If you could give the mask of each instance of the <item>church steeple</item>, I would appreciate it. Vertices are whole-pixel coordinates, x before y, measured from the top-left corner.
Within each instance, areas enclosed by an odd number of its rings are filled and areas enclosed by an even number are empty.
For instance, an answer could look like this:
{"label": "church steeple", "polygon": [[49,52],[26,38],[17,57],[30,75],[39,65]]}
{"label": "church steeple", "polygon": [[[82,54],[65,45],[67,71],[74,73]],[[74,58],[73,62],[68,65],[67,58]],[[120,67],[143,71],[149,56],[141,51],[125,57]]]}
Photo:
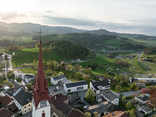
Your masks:
{"label": "church steeple", "polygon": [[50,99],[48,89],[47,80],[45,78],[43,63],[42,55],[41,40],[41,29],[40,31],[40,35],[39,50],[39,59],[38,64],[37,77],[35,78],[34,87],[33,97],[36,109],[38,106],[39,102],[44,101],[42,100],[47,100],[49,103],[50,105]]}

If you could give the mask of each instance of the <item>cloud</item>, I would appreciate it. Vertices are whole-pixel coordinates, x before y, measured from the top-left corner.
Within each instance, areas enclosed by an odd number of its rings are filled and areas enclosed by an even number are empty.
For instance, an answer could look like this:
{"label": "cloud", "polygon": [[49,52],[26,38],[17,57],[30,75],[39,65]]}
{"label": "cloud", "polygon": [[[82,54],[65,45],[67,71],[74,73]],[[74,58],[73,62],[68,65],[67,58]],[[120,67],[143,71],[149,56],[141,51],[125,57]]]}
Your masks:
{"label": "cloud", "polygon": [[[147,25],[148,21],[144,20],[146,21],[141,21],[141,22],[137,24],[137,23],[132,24],[122,23],[115,23],[99,21],[96,21],[85,19],[72,18],[62,17],[45,16],[44,16],[42,17],[44,17],[43,22],[46,22],[44,23],[53,25],[62,26],[70,26],[83,29],[95,30],[96,29],[104,29],[112,31],[127,33],[141,34],[156,35],[156,27],[152,25]],[[150,24],[155,24],[155,20],[151,20]]]}
{"label": "cloud", "polygon": [[7,12],[5,13],[0,13],[0,19],[5,21],[6,19],[7,21],[21,17],[26,17],[24,16],[26,15],[15,12]]}

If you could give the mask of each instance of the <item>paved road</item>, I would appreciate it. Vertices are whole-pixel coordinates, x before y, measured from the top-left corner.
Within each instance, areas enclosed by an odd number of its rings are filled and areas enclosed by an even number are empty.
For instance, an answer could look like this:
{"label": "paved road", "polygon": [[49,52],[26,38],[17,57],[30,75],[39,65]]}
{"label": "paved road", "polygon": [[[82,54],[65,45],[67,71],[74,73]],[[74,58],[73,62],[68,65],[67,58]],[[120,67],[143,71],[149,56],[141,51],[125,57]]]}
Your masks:
{"label": "paved road", "polygon": [[143,53],[142,53],[140,54],[139,55],[138,60],[140,60]]}

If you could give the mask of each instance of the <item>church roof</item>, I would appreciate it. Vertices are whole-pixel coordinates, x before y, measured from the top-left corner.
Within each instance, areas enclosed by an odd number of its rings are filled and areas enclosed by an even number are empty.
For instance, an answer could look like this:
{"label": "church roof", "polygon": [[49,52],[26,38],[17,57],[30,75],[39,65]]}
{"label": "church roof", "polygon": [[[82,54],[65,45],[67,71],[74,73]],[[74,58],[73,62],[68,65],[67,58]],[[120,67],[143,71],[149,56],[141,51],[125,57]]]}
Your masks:
{"label": "church roof", "polygon": [[47,80],[45,78],[43,63],[42,55],[41,42],[40,40],[39,49],[39,59],[38,66],[37,77],[35,78],[34,89],[33,98],[34,98],[36,109],[40,101],[47,100],[48,100],[50,104],[50,99],[48,89]]}

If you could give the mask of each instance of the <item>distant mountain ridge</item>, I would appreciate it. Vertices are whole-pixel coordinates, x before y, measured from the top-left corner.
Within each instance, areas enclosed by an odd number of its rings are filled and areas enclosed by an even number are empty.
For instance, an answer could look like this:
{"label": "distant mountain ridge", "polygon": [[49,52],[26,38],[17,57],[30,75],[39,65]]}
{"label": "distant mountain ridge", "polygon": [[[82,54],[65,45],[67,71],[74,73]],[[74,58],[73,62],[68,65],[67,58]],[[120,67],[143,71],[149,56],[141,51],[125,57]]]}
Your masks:
{"label": "distant mountain ridge", "polygon": [[59,26],[53,27],[55,26],[49,26],[37,24],[29,23],[31,22],[27,23],[8,23],[0,22],[0,35],[3,36],[21,36],[34,35],[38,35],[39,29],[42,29],[42,33],[45,34],[59,34],[76,33],[87,33],[99,35],[110,35],[122,37],[135,38],[153,38],[155,39],[156,37],[154,36],[148,36],[140,34],[131,34],[121,33],[111,32],[104,29],[94,30],[83,30],[70,27],[63,27]]}

